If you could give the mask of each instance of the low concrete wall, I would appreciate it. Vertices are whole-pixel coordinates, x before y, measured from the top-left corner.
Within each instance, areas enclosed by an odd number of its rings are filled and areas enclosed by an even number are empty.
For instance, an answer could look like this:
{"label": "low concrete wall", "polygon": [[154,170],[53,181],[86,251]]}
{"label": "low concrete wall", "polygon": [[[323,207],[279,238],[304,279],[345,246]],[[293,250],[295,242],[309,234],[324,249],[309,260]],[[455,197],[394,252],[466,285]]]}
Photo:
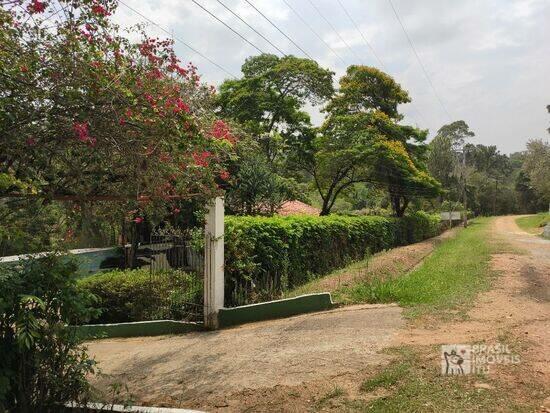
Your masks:
{"label": "low concrete wall", "polygon": [[185,333],[193,331],[202,331],[204,328],[202,324],[198,323],[185,322],[170,320],[157,320],[153,321],[147,321],[109,324],[96,324],[76,326],[78,336],[82,339],[106,338],[127,337],[150,336]]}
{"label": "low concrete wall", "polygon": [[220,328],[251,322],[287,317],[305,313],[326,310],[334,307],[330,293],[309,294],[296,297],[230,308],[223,308],[219,310],[218,317],[218,324]]}
{"label": "low concrete wall", "polygon": [[[122,260],[122,253],[120,248],[112,247],[107,248],[97,248],[75,249],[67,251],[72,255],[76,256],[78,265],[78,274],[81,278],[98,272],[102,270],[117,268]],[[5,265],[16,265],[20,261],[31,257],[38,258],[49,253],[45,252],[41,253],[25,254],[12,256],[0,257],[0,266]]]}

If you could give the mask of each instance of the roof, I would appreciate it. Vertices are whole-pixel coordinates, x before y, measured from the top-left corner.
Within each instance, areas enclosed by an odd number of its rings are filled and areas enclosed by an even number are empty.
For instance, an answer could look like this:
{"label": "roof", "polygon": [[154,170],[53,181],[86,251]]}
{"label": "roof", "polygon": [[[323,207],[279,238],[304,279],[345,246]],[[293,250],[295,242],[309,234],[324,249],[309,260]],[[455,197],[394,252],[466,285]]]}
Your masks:
{"label": "roof", "polygon": [[285,201],[279,209],[277,213],[282,216],[295,215],[320,215],[320,209],[314,207],[300,201]]}

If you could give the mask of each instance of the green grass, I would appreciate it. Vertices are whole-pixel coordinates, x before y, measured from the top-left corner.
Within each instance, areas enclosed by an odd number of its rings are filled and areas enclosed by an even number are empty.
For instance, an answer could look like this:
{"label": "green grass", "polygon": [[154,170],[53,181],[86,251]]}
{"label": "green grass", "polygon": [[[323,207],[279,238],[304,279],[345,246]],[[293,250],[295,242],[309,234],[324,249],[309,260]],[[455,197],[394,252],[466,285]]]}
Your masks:
{"label": "green grass", "polygon": [[468,228],[461,230],[454,238],[447,240],[439,245],[430,256],[426,258],[420,267],[404,276],[370,280],[344,288],[342,294],[346,295],[351,302],[360,303],[385,303],[396,302],[405,307],[410,307],[408,314],[413,316],[427,312],[433,312],[460,308],[471,301],[478,292],[488,289],[490,282],[490,273],[489,264],[490,256],[495,247],[488,241],[488,228],[491,218],[482,218],[474,220]]}
{"label": "green grass", "polygon": [[550,222],[550,213],[537,213],[539,214],[518,218],[516,220],[516,224],[523,230],[530,233],[536,233],[540,232],[541,228]]}
{"label": "green grass", "polygon": [[[533,396],[528,404],[515,400],[510,390],[504,385],[487,376],[476,375],[454,376],[444,376],[440,374],[438,362],[434,360],[433,355],[439,355],[439,348],[435,346],[416,348],[406,346],[390,349],[389,352],[397,355],[393,362],[364,381],[360,388],[364,392],[372,392],[379,389],[386,390],[368,402],[349,401],[348,405],[354,411],[371,412],[468,412],[511,411],[515,412],[530,411],[539,406],[544,396],[544,389],[524,382],[525,389]],[[482,389],[476,388],[475,383],[485,383],[491,387]]]}

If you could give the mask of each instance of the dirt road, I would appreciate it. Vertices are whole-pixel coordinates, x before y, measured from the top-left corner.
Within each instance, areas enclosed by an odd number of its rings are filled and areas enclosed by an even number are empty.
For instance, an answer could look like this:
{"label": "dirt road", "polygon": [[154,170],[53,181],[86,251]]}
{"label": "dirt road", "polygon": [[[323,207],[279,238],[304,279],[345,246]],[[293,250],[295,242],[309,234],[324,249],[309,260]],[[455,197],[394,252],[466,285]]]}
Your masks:
{"label": "dirt road", "polygon": [[336,386],[344,391],[348,400],[367,400],[375,396],[359,392],[360,383],[379,365],[388,362],[389,356],[381,350],[389,346],[423,346],[431,354],[426,361],[426,365],[438,363],[438,355],[430,346],[456,343],[499,342],[503,337],[521,347],[521,364],[512,371],[498,368],[492,373],[508,387],[518,401],[532,397],[525,383],[538,383],[550,387],[550,295],[550,242],[521,231],[515,224],[515,217],[498,217],[493,222],[490,238],[492,243],[505,245],[492,259],[490,267],[498,273],[490,291],[480,294],[465,316],[448,321],[426,319],[418,323],[404,323],[398,306],[351,306],[338,310],[243,326],[223,331],[168,337],[102,340],[90,343],[89,347],[106,375],[95,380],[94,384],[104,389],[113,381],[126,384],[138,403],[153,405],[231,411],[297,411],[316,410],[316,401]]}

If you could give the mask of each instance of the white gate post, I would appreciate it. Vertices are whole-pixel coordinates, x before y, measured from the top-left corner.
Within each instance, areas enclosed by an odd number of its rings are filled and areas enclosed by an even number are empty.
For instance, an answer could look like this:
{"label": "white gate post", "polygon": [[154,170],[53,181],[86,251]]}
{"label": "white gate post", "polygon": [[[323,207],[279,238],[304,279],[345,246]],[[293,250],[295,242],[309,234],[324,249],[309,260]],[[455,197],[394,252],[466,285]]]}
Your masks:
{"label": "white gate post", "polygon": [[224,306],[224,201],[222,197],[216,197],[209,206],[206,217],[205,232],[205,236],[204,295],[204,318],[205,326],[209,328],[218,328],[218,310]]}

